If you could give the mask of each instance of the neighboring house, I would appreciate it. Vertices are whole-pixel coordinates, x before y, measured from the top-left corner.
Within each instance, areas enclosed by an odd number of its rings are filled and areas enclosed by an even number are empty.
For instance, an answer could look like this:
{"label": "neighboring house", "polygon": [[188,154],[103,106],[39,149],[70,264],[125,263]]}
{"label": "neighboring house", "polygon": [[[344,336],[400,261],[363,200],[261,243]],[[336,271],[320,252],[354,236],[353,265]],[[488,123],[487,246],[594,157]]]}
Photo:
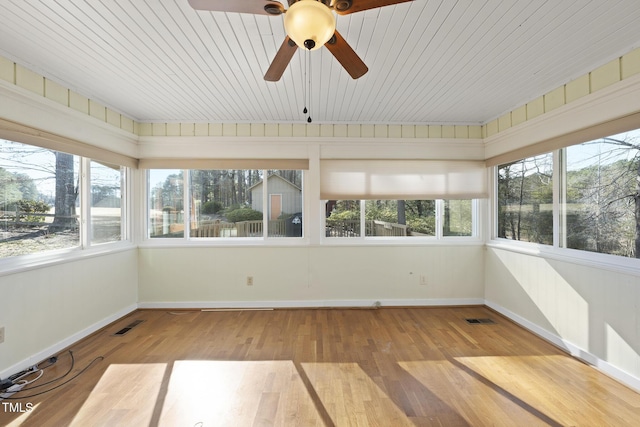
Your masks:
{"label": "neighboring house", "polygon": [[[268,178],[268,196],[269,204],[267,205],[270,220],[278,219],[282,213],[289,214],[297,213],[302,211],[302,192],[300,188],[294,184],[278,175],[270,175]],[[250,187],[252,202],[252,209],[263,212],[263,180]]]}

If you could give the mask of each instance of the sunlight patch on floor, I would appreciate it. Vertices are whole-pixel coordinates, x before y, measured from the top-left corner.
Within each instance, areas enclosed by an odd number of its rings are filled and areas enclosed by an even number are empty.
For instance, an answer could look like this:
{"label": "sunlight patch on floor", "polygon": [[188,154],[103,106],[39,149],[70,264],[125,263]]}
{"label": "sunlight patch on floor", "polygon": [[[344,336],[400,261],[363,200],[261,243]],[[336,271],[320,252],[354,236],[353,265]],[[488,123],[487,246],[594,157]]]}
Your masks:
{"label": "sunlight patch on floor", "polygon": [[[519,425],[624,425],[627,421],[619,415],[629,411],[629,399],[633,400],[636,406],[640,406],[640,397],[630,390],[623,396],[618,396],[614,388],[619,388],[619,384],[603,376],[594,369],[570,357],[561,355],[540,355],[511,357],[495,356],[473,357],[458,357],[450,360],[410,362],[401,362],[400,366],[408,372],[446,403],[455,408],[473,425],[491,420],[508,420]],[[450,383],[460,383],[458,391],[452,391]],[[478,418],[473,419],[473,411],[483,410]],[[566,391],[569,383],[573,391],[570,395]]]}
{"label": "sunlight patch on floor", "polygon": [[80,427],[102,425],[118,425],[123,418],[134,425],[149,425],[153,413],[167,365],[162,363],[160,364],[113,364],[108,367],[75,417],[71,425]]}
{"label": "sunlight patch on floor", "polygon": [[[506,393],[490,381],[477,374],[470,369],[465,369],[464,364],[456,364],[448,359],[437,360],[406,362],[400,362],[399,365],[417,380],[444,404],[451,408],[470,425],[496,425],[501,426],[524,425],[531,426],[545,424],[543,425],[559,425],[534,408],[529,408],[522,402],[515,401]],[[493,364],[500,364],[503,358],[494,358]],[[423,408],[427,413],[430,408]]]}
{"label": "sunlight patch on floor", "polygon": [[355,363],[302,363],[303,368],[323,405],[336,426],[411,426],[415,426],[378,385]]}
{"label": "sunlight patch on floor", "polygon": [[[470,357],[456,358],[457,361],[528,404],[539,409],[563,425],[584,425],[586,421],[594,425],[624,425],[629,421],[619,417],[621,413],[628,410],[626,402],[620,398],[621,394],[633,399],[636,405],[640,407],[640,397],[629,389],[624,392],[616,392],[612,389],[605,391],[609,387],[620,387],[614,381],[603,376],[591,367],[572,358],[561,355],[545,355],[539,356],[505,357]],[[568,383],[571,383],[572,394],[566,392]]]}
{"label": "sunlight patch on floor", "polygon": [[290,426],[320,426],[324,425],[305,386],[292,361],[175,361],[160,419],[160,426],[194,425],[211,426],[240,426],[263,425]]}

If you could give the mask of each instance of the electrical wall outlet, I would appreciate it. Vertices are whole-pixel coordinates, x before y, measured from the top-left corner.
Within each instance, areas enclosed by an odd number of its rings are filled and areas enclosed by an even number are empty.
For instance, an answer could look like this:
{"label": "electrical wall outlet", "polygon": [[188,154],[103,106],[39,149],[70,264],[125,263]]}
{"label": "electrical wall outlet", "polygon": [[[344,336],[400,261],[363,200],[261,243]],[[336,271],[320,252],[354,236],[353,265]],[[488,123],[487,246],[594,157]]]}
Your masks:
{"label": "electrical wall outlet", "polygon": [[423,286],[426,286],[427,284],[427,279],[426,275],[420,275],[419,278],[419,284]]}
{"label": "electrical wall outlet", "polygon": [[247,276],[246,281],[247,286],[253,286],[253,276]]}
{"label": "electrical wall outlet", "polygon": [[0,327],[0,343],[3,343],[5,338],[5,327]]}

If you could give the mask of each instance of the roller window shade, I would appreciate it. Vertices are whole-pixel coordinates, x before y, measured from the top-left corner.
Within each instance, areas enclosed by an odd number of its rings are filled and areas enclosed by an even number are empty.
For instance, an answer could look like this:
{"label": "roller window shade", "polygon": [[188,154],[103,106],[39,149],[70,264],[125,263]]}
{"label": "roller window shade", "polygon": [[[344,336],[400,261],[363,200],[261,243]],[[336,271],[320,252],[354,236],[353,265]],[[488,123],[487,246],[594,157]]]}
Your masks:
{"label": "roller window shade", "polygon": [[309,166],[309,159],[169,159],[141,159],[138,166],[143,169],[184,169],[207,170],[242,169],[248,170],[265,169],[294,170],[308,170]]}
{"label": "roller window shade", "polygon": [[320,160],[321,199],[328,200],[389,199],[396,200],[462,199],[484,198],[488,197],[486,168],[484,162],[476,161],[397,160],[396,160]]}
{"label": "roller window shade", "polygon": [[15,123],[0,119],[0,137],[6,139],[47,149],[66,153],[89,158],[103,162],[134,168],[138,168],[138,160],[134,158],[84,143],[68,138],[31,128]]}
{"label": "roller window shade", "polygon": [[495,166],[513,162],[530,157],[546,153],[559,149],[628,131],[640,128],[640,112],[596,125],[574,132],[546,140],[512,151],[496,156],[490,158],[486,160],[487,166]]}

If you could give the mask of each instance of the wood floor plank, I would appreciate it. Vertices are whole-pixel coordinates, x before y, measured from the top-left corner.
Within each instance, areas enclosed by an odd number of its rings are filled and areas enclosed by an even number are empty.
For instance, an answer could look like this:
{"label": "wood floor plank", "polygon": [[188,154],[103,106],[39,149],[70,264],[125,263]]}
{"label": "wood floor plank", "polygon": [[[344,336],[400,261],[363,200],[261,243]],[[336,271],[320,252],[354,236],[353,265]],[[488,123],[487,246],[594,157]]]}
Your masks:
{"label": "wood floor plank", "polygon": [[[635,426],[640,418],[640,395],[574,358],[485,307],[450,307],[446,308],[381,308],[376,310],[316,309],[226,312],[139,310],[70,347],[73,353],[61,352],[57,361],[32,385],[52,383],[14,395],[23,399],[11,402],[33,405],[34,409],[26,412],[7,411],[0,405],[0,425],[55,427],[72,425],[163,426],[384,426],[563,426]],[[112,335],[135,320],[144,321],[123,336]],[[465,318],[493,318],[494,324],[470,325]]]}

